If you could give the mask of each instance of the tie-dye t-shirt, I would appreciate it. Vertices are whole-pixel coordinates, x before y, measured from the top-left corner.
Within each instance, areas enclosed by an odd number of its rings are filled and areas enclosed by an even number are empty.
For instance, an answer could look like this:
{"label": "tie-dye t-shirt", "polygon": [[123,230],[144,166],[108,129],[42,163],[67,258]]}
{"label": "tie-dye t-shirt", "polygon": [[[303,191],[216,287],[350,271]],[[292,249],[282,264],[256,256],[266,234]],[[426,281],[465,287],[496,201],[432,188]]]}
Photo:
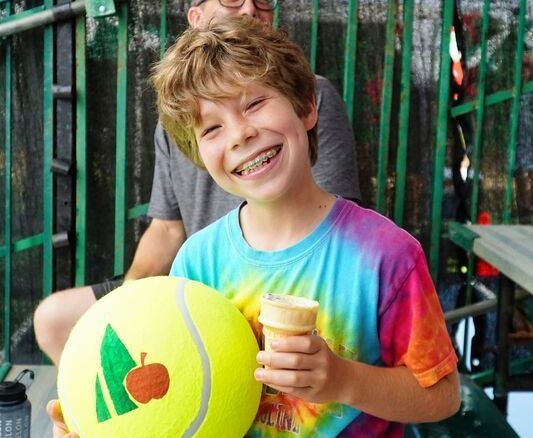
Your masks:
{"label": "tie-dye t-shirt", "polygon": [[[182,247],[173,264],[170,275],[181,276],[202,282],[218,290],[233,302],[248,319],[258,338],[261,331],[258,318],[261,295],[268,292],[304,296],[320,302],[317,326],[319,335],[325,339],[332,350],[342,357],[380,366],[407,366],[423,388],[432,385],[455,369],[456,357],[447,333],[442,313],[420,244],[411,236],[383,216],[338,197],[330,212],[317,228],[300,242],[284,250],[267,252],[254,250],[245,241],[239,225],[239,208],[190,237]],[[324,404],[308,403],[289,395],[272,391],[265,387],[257,417],[247,437],[350,437],[403,436],[403,425],[386,421],[358,411],[352,407],[336,403]]]}

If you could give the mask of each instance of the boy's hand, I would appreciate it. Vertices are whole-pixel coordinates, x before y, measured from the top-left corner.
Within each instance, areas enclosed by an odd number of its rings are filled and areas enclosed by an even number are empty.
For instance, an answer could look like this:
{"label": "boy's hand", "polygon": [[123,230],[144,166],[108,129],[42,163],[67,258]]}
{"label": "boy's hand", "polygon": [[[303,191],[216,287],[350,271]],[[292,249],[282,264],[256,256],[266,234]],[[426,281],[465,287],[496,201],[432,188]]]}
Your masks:
{"label": "boy's hand", "polygon": [[60,404],[58,400],[50,400],[46,408],[47,412],[53,423],[53,438],[78,438],[77,434],[73,432],[69,433],[68,429],[65,423]]}
{"label": "boy's hand", "polygon": [[345,361],[330,350],[324,339],[314,335],[306,335],[302,336],[292,336],[279,339],[273,342],[271,352],[259,351],[257,358],[258,362],[272,369],[258,368],[255,372],[255,379],[279,391],[290,394],[307,401],[317,403],[322,403],[334,401],[341,401],[343,366]]}

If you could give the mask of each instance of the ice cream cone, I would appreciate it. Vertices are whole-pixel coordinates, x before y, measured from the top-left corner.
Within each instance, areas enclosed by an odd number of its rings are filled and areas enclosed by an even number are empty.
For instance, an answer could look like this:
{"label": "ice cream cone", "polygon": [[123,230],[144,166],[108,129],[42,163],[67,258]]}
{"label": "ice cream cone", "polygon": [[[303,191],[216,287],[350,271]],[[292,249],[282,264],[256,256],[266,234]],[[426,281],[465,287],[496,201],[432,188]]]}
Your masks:
{"label": "ice cream cone", "polygon": [[258,319],[263,326],[264,347],[265,351],[271,351],[271,344],[272,340],[288,336],[310,334],[315,328],[319,302],[305,298],[285,295],[271,294],[265,294],[261,299],[261,311]]}

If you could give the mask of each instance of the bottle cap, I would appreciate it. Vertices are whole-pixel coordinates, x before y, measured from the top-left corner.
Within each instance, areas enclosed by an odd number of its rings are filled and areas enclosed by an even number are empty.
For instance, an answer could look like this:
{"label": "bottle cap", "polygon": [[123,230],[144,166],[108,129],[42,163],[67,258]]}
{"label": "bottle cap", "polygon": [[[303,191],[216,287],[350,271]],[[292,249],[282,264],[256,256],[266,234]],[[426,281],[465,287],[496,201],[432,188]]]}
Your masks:
{"label": "bottle cap", "polygon": [[26,386],[22,383],[20,381],[24,375],[29,374],[31,379],[30,384],[33,379],[34,375],[33,371],[25,369],[15,379],[14,381],[8,381],[0,382],[0,405],[12,405],[24,402],[27,398],[26,391]]}

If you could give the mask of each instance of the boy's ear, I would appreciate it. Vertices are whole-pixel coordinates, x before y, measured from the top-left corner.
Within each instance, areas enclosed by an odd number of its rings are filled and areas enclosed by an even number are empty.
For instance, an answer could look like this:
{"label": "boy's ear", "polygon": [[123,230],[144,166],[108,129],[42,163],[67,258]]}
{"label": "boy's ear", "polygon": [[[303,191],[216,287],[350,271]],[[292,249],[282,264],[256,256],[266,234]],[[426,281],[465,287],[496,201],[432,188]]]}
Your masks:
{"label": "boy's ear", "polygon": [[315,97],[313,97],[313,100],[309,106],[309,110],[307,114],[302,117],[302,120],[304,124],[304,126],[307,131],[312,129],[317,123],[318,119],[318,115],[316,101]]}
{"label": "boy's ear", "polygon": [[203,10],[201,6],[191,6],[188,11],[187,16],[188,22],[190,26],[194,28],[199,27],[202,22],[203,16]]}

